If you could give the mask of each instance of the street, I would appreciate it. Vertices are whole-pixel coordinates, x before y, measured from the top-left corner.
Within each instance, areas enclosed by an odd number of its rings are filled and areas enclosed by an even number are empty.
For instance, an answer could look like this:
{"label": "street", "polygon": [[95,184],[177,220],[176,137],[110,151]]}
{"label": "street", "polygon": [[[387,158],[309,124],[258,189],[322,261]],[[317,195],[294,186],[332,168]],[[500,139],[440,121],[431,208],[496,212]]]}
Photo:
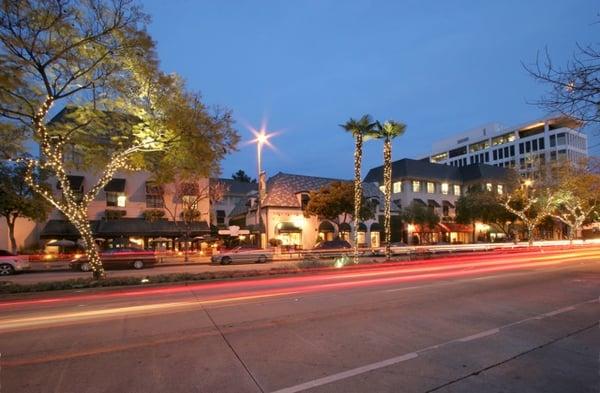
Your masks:
{"label": "street", "polygon": [[17,392],[369,392],[598,392],[600,388],[599,364],[600,332],[600,246],[584,246],[561,250],[531,250],[445,257],[414,264],[394,264],[301,275],[154,287],[23,295],[0,298],[0,392]]}

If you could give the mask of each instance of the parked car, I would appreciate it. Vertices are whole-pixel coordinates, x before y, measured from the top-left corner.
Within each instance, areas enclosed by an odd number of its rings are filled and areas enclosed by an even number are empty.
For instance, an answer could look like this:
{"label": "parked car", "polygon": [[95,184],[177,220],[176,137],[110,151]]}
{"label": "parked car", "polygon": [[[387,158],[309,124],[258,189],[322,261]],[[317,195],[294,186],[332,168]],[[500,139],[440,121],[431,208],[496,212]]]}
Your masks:
{"label": "parked car", "polygon": [[22,256],[16,255],[6,250],[0,250],[0,275],[9,275],[14,274],[22,271],[29,270],[31,266],[27,256]]}
{"label": "parked car", "polygon": [[[107,269],[129,268],[140,269],[155,265],[158,261],[157,257],[153,251],[148,251],[141,249],[128,247],[126,248],[119,248],[103,250],[100,254],[104,268]],[[74,270],[78,270],[86,272],[91,271],[91,265],[85,255],[76,255],[69,263],[70,268]]]}
{"label": "parked car", "polygon": [[212,263],[219,263],[223,265],[227,265],[233,263],[253,262],[256,263],[265,263],[273,259],[273,251],[254,247],[244,246],[239,246],[229,250],[222,250],[219,255],[214,255],[210,258]]}
{"label": "parked car", "polygon": [[352,248],[351,244],[348,241],[344,240],[333,240],[329,241],[323,241],[317,244],[313,249],[314,250],[321,250],[342,249],[348,249]]}

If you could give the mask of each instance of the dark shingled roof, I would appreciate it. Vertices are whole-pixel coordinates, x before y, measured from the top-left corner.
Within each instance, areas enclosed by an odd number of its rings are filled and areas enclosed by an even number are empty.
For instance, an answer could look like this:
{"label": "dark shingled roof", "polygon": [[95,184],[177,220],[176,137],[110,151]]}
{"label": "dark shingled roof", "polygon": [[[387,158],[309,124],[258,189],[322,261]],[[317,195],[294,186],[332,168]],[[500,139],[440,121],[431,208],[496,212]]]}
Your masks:
{"label": "dark shingled roof", "polygon": [[[431,163],[423,160],[416,160],[406,158],[392,162],[392,180],[403,179],[428,180],[449,181],[467,182],[480,179],[489,180],[501,180],[508,179],[512,170],[485,164],[474,164],[462,167]],[[370,170],[363,180],[368,183],[383,183],[383,166],[378,166]]]}
{"label": "dark shingled roof", "polygon": [[[290,207],[301,208],[301,204],[296,195],[302,192],[307,192],[316,191],[334,182],[339,181],[348,182],[349,180],[328,178],[300,175],[288,174],[280,172],[268,179],[266,196],[262,202],[261,206],[266,207],[270,206],[275,207]],[[376,185],[368,183],[363,183],[363,195],[367,198],[375,197],[383,201],[383,195]]]}

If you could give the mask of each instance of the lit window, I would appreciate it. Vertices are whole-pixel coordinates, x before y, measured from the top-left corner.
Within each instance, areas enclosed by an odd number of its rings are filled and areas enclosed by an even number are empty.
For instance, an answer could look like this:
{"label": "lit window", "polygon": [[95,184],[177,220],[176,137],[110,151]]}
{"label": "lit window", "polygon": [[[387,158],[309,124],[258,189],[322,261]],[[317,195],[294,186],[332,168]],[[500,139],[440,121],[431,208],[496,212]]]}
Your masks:
{"label": "lit window", "polygon": [[486,190],[491,192],[492,190],[492,184],[490,183],[486,183]]}
{"label": "lit window", "polygon": [[420,181],[412,181],[412,191],[416,193],[419,192],[420,192]]}
{"label": "lit window", "polygon": [[449,187],[448,183],[442,183],[441,186],[441,193],[445,195],[447,195],[449,191]]}
{"label": "lit window", "polygon": [[379,185],[379,190],[383,193],[385,194],[385,185],[381,185],[380,187]]}
{"label": "lit window", "polygon": [[115,192],[106,192],[106,205],[110,207],[125,207],[126,205],[126,197],[123,193]]}
{"label": "lit window", "polygon": [[393,183],[393,193],[401,193],[402,191],[402,182],[400,181]]}
{"label": "lit window", "polygon": [[453,192],[454,190],[454,195],[459,196],[461,195],[461,189],[460,185],[454,185],[453,188],[454,188]]}
{"label": "lit window", "polygon": [[427,182],[427,193],[434,193],[435,191],[435,183],[431,182]]}
{"label": "lit window", "polygon": [[504,194],[503,193],[503,185],[499,185],[501,184],[497,185],[497,193],[500,195]]}

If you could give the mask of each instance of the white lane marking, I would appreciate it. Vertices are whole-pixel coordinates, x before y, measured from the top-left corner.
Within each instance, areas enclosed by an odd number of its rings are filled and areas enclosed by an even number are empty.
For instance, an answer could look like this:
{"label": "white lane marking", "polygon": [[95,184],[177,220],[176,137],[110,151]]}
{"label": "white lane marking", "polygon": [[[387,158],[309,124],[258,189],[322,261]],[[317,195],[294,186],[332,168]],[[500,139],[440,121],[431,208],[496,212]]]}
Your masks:
{"label": "white lane marking", "polygon": [[496,328],[492,329],[475,334],[458,339],[457,341],[464,342],[466,342],[474,340],[491,335],[498,333],[500,330],[499,328]]}
{"label": "white lane marking", "polygon": [[546,313],[545,316],[553,316],[570,311],[575,310],[575,307],[571,306],[570,306]]}
{"label": "white lane marking", "polygon": [[291,393],[300,392],[311,388],[316,387],[364,373],[396,364],[405,361],[418,357],[418,353],[412,352],[403,355],[367,365],[342,372],[290,387],[275,391],[274,393]]}
{"label": "white lane marking", "polygon": [[600,303],[600,298],[596,298],[588,300],[569,306],[507,324],[468,336],[448,341],[424,348],[402,355],[374,363],[369,364],[331,375],[275,391],[270,393],[292,393],[301,392],[309,389],[327,384],[393,365],[418,357],[420,353],[422,353],[441,348],[457,342],[467,342],[498,333],[500,330],[530,321],[547,317],[573,310],[582,305],[594,303]]}

